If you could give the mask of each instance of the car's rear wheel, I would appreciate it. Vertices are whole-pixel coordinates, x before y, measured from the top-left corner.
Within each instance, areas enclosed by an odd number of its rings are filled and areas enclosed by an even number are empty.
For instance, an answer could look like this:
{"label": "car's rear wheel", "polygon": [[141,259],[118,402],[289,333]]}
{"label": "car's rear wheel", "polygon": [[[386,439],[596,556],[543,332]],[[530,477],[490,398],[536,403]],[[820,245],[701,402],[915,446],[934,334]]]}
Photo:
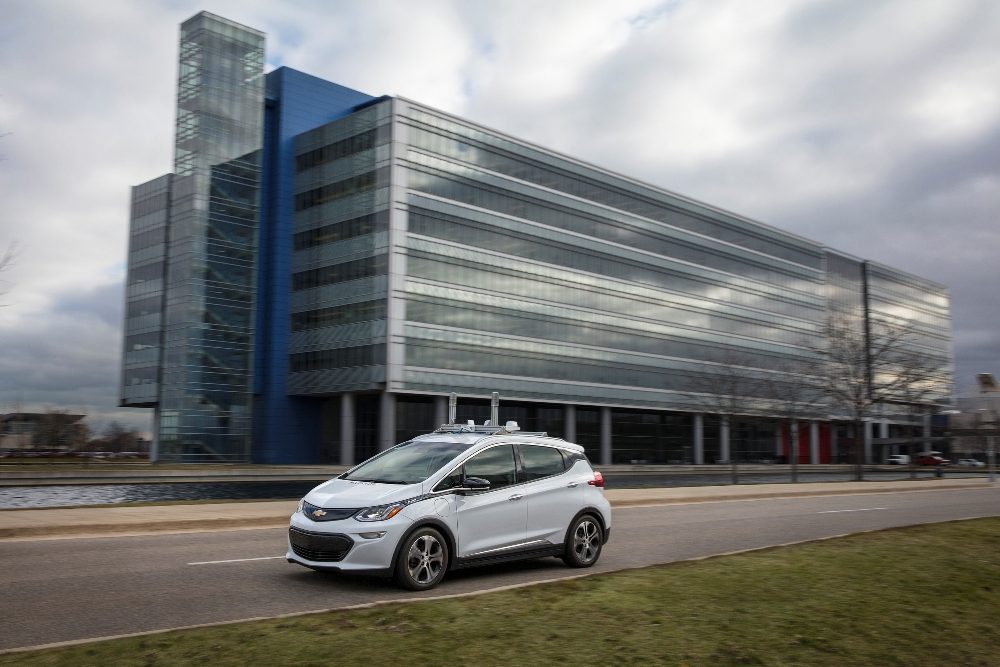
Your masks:
{"label": "car's rear wheel", "polygon": [[571,526],[567,534],[563,559],[566,564],[571,567],[583,568],[592,566],[598,559],[602,550],[603,538],[603,533],[600,525],[594,516],[587,514],[576,519]]}
{"label": "car's rear wheel", "polygon": [[425,527],[417,530],[408,536],[400,551],[396,566],[396,580],[401,586],[410,590],[426,590],[436,586],[443,578],[449,565],[449,553],[447,543],[439,531],[429,527]]}

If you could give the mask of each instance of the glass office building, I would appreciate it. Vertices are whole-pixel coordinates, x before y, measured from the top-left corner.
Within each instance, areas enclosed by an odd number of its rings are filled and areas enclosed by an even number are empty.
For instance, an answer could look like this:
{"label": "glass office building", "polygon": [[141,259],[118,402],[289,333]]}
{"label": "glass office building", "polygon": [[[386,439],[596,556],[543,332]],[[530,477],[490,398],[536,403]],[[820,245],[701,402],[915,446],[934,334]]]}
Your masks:
{"label": "glass office building", "polygon": [[[183,26],[175,172],[134,189],[122,405],[156,407],[158,460],[248,460],[277,463],[352,463],[446,420],[448,393],[459,394],[459,419],[488,419],[490,392],[502,394],[501,418],[580,442],[599,463],[709,463],[726,460],[773,460],[786,454],[786,425],[752,396],[745,396],[746,413],[714,418],[700,381],[733,368],[777,382],[814,359],[830,312],[847,309],[862,319],[873,310],[918,323],[920,345],[950,368],[950,331],[947,290],[929,281],[839,253],[811,241],[534,145],[406,99],[370,96],[284,67],[259,77],[262,34],[203,13]],[[836,428],[818,416],[804,427],[806,462],[828,462],[837,458]],[[193,59],[190,44],[199,37],[224,45],[225,57]],[[213,95],[230,103],[217,114],[204,114]],[[939,377],[939,397],[950,394],[950,370]],[[194,178],[204,189],[183,185]]]}
{"label": "glass office building", "polygon": [[121,404],[155,407],[154,458],[161,460],[245,461],[251,458],[252,379],[260,173],[264,110],[263,34],[212,14],[200,13],[181,25],[174,172],[133,189]]}

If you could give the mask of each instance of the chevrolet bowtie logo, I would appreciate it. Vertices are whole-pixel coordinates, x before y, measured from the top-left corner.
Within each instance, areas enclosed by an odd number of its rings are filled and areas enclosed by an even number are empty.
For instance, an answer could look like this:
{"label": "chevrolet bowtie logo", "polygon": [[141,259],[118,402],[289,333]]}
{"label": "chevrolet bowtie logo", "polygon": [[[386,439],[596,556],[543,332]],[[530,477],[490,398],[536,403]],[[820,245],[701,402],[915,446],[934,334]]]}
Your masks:
{"label": "chevrolet bowtie logo", "polygon": [[315,517],[322,517],[326,515],[327,513],[325,510],[317,508],[311,513]]}

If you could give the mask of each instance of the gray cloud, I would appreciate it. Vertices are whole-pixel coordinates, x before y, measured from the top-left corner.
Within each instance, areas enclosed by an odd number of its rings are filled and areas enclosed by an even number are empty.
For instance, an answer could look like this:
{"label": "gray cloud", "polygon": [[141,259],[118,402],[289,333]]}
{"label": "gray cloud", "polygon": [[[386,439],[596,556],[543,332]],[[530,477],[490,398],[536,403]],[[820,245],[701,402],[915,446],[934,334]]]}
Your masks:
{"label": "gray cloud", "polygon": [[270,66],[288,65],[370,93],[403,95],[835,247],[951,286],[958,385],[965,388],[976,371],[1000,372],[996,255],[1000,247],[1000,171],[1000,5],[990,0],[919,0],[794,2],[790,0],[625,0],[614,3],[592,0],[387,3],[252,3],[230,0],[75,3],[10,0],[0,30],[0,108],[0,166],[0,248],[13,239],[22,247],[16,266],[3,275],[9,306],[0,310],[0,406],[84,408],[98,419],[130,419],[147,429],[148,412],[117,409],[121,306],[129,187],[171,170],[177,24],[203,8],[268,32]]}
{"label": "gray cloud", "polygon": [[[16,328],[0,330],[0,411],[41,410],[51,407],[88,415],[88,423],[99,433],[112,419],[147,432],[150,426],[150,412],[146,410],[129,410],[116,408],[120,366],[123,285],[117,282],[94,286],[88,286],[56,295],[51,310],[44,316]],[[10,307],[17,308],[16,298]]]}

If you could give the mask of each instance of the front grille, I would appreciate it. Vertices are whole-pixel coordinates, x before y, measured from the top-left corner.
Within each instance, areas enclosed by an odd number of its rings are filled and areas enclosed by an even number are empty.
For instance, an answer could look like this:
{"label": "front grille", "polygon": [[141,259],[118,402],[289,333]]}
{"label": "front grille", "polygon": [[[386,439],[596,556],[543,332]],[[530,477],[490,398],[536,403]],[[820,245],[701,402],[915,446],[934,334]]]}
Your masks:
{"label": "front grille", "polygon": [[308,518],[314,521],[320,522],[341,520],[349,518],[361,510],[363,508],[322,508],[303,501],[303,514]]}
{"label": "front grille", "polygon": [[291,527],[289,531],[289,539],[293,552],[304,559],[317,562],[337,562],[343,559],[354,544],[349,537],[339,534],[330,534],[313,532]]}

